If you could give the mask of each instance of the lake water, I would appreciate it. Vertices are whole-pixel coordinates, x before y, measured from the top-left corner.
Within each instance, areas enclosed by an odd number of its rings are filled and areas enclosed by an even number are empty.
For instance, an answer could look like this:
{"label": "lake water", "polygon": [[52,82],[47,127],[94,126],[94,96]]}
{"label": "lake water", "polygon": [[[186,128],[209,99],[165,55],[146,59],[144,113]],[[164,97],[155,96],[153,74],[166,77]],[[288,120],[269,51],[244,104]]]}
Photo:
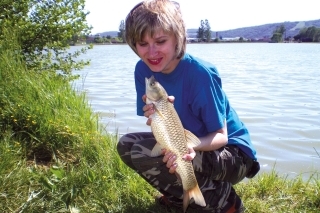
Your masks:
{"label": "lake water", "polygon": [[[258,159],[262,167],[262,171],[269,171],[274,168],[281,174],[286,174],[291,177],[301,173],[306,178],[316,171],[320,172],[320,44],[288,43],[275,44],[271,43],[261,43],[251,44],[232,43],[228,44],[188,44],[186,51],[196,56],[214,63],[218,69],[222,78],[223,87],[228,96],[231,103],[249,130],[258,154]],[[138,58],[127,45],[105,45],[95,47],[82,57],[91,60],[91,65],[80,71],[81,77],[76,83],[77,88],[86,91],[91,105],[94,111],[100,113],[102,123],[107,125],[108,132],[123,134],[128,132],[145,131],[150,131],[149,127],[145,125],[146,119],[136,115],[135,106],[136,97],[133,76],[134,68]],[[73,50],[81,47],[72,47]]]}

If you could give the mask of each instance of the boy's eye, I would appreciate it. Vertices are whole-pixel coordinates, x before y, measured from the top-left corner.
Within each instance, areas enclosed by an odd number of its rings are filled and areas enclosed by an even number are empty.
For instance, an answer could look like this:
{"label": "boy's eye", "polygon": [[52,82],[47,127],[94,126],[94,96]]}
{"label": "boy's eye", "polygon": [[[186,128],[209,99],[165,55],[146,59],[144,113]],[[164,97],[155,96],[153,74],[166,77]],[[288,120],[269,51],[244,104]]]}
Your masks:
{"label": "boy's eye", "polygon": [[139,46],[146,46],[147,44],[148,43],[141,42],[137,44],[139,44]]}
{"label": "boy's eye", "polygon": [[166,42],[166,40],[161,40],[156,42],[159,44],[162,44]]}

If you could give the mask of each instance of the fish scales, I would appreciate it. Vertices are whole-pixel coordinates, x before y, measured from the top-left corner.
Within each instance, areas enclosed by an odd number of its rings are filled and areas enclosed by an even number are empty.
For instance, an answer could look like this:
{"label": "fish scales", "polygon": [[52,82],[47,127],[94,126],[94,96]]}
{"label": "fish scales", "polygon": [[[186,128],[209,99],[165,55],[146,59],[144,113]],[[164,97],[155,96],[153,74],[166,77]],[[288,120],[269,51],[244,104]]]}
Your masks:
{"label": "fish scales", "polygon": [[179,117],[172,103],[168,101],[168,96],[164,88],[158,83],[152,75],[150,78],[146,78],[146,94],[147,98],[146,100],[147,104],[151,103],[154,104],[155,113],[150,116],[152,120],[151,125],[151,129],[157,142],[151,153],[153,157],[161,155],[161,149],[165,148],[176,155],[176,161],[177,165],[176,172],[180,178],[183,188],[183,210],[185,212],[189,204],[190,199],[194,198],[195,203],[202,206],[206,206],[205,201],[196,179],[191,161],[183,160],[183,156],[189,152],[188,147],[194,147],[201,143],[199,139],[189,131],[184,129]]}
{"label": "fish scales", "polygon": [[174,153],[177,157],[176,161],[179,166],[177,168],[177,172],[180,176],[184,190],[188,190],[196,186],[197,182],[194,173],[193,167],[191,162],[183,160],[182,158],[184,154],[188,153],[188,150],[186,140],[184,133],[184,129],[176,112],[172,104],[166,99],[161,99],[155,103],[155,107],[161,112],[161,114],[157,113],[152,118],[151,128],[154,135],[158,142],[163,144],[164,147]]}

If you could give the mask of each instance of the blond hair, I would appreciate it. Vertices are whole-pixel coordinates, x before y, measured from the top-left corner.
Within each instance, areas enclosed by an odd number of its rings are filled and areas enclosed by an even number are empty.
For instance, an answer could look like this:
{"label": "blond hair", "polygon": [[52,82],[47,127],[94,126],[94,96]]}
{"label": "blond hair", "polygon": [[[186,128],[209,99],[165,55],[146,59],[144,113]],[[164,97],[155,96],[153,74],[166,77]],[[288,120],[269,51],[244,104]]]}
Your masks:
{"label": "blond hair", "polygon": [[145,0],[134,7],[126,17],[125,26],[125,35],[126,41],[133,51],[138,55],[136,47],[136,43],[142,40],[145,35],[150,35],[152,38],[158,30],[162,30],[166,33],[170,34],[174,34],[177,40],[176,53],[178,59],[182,58],[186,50],[186,31],[185,24],[183,20],[179,4],[176,2],[168,0]]}

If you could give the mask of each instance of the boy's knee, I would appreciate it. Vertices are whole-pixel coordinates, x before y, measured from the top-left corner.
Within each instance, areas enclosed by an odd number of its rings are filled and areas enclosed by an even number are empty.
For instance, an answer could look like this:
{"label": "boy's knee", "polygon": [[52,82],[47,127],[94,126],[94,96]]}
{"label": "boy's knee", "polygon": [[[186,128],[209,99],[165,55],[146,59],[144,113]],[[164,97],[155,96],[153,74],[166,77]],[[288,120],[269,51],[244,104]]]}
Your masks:
{"label": "boy's knee", "polygon": [[128,139],[127,135],[123,135],[122,138],[121,136],[116,146],[117,151],[120,156],[131,151],[131,146],[132,148],[133,143],[127,143],[125,142],[126,140],[127,137]]}
{"label": "boy's knee", "polygon": [[123,152],[123,145],[119,142],[121,141],[119,141],[116,146],[117,151],[120,156]]}

